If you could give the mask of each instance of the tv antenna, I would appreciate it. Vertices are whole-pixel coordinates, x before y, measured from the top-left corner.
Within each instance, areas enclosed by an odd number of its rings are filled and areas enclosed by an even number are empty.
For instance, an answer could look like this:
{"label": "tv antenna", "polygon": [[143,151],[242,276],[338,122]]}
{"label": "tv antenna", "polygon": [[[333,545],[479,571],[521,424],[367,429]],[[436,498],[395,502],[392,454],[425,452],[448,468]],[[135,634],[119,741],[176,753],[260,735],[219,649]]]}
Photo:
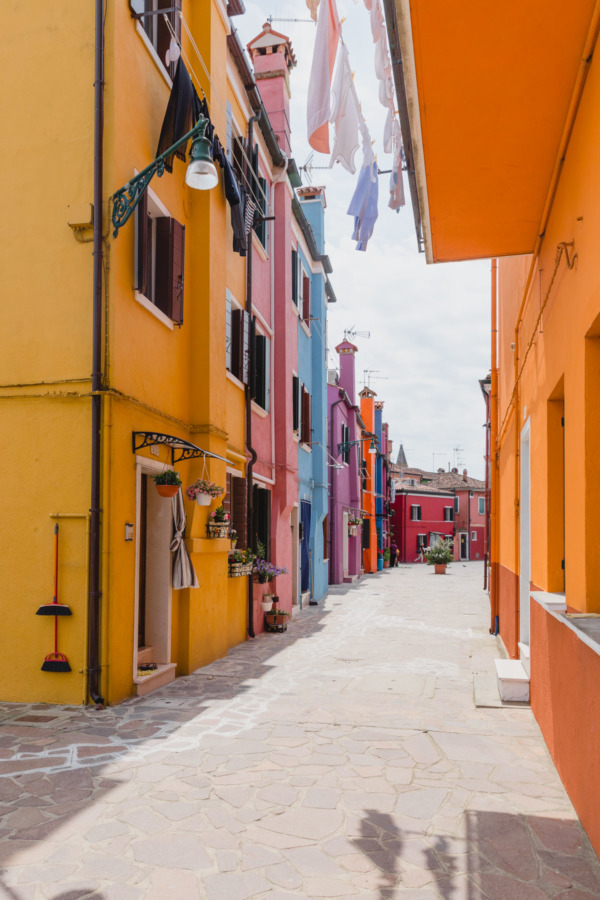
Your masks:
{"label": "tv antenna", "polygon": [[365,384],[369,389],[371,384],[371,380],[389,380],[388,376],[384,376],[377,374],[381,370],[365,369],[363,372],[364,378],[363,379]]}
{"label": "tv antenna", "polygon": [[462,458],[462,454],[464,451],[464,449],[458,446],[453,448],[453,454],[454,466],[458,468],[464,465],[464,459]]}
{"label": "tv antenna", "polygon": [[349,329],[344,329],[344,340],[347,341],[351,338],[360,337],[364,338],[369,339],[371,335],[370,331],[364,331],[356,330],[356,326],[353,326]]}

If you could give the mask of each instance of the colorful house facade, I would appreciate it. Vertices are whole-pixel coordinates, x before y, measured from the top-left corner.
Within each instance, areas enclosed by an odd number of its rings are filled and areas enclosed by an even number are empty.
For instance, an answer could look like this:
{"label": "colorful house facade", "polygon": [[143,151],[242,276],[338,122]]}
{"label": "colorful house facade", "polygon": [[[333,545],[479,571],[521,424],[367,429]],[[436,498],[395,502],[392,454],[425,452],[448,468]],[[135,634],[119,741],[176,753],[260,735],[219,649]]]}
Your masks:
{"label": "colorful house facade", "polygon": [[339,356],[339,374],[335,369],[329,373],[327,389],[328,423],[329,518],[329,584],[357,581],[361,573],[362,512],[360,464],[363,444],[358,441],[362,423],[356,403],[355,382],[355,358],[358,348],[349,341],[342,341],[335,349]]}
{"label": "colorful house facade", "polygon": [[[491,505],[491,616],[510,659],[506,668],[521,699],[527,697],[576,811],[597,853],[600,849],[600,777],[596,763],[600,755],[600,648],[596,623],[600,607],[600,573],[596,521],[600,484],[596,462],[599,428],[597,394],[600,366],[600,268],[598,253],[600,177],[596,160],[600,151],[600,61],[597,54],[599,24],[597,4],[587,0],[570,5],[567,18],[560,2],[509,3],[499,12],[475,2],[462,3],[460,18],[438,4],[410,3],[386,3],[408,167],[414,171],[412,182],[417,230],[430,262],[487,257],[492,258],[491,287],[492,355],[490,409]],[[480,34],[493,34],[493,46],[503,51],[497,56]],[[507,684],[498,668],[500,691],[506,696]]]}
{"label": "colorful house facade", "polygon": [[443,490],[451,491],[454,495],[455,558],[466,561],[483,560],[485,556],[486,512],[486,493],[485,482],[469,476],[466,469],[460,475],[457,469],[453,469],[449,472],[438,471],[431,479],[430,484]]}
{"label": "colorful house facade", "polygon": [[440,539],[454,539],[455,528],[453,519],[454,507],[454,497],[451,493],[427,484],[406,485],[398,480],[395,486],[395,497],[391,522],[394,533],[394,538],[398,548],[398,561],[405,563],[421,562],[421,550],[430,546]]}

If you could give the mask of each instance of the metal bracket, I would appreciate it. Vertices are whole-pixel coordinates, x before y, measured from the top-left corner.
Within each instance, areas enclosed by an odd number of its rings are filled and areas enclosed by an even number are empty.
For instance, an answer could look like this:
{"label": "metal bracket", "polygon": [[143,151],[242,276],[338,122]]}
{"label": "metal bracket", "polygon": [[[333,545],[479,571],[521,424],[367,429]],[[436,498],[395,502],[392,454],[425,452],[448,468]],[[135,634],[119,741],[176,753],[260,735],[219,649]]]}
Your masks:
{"label": "metal bracket", "polygon": [[138,450],[155,445],[163,445],[169,447],[171,451],[171,464],[174,465],[179,462],[202,456],[217,459],[227,463],[228,459],[200,448],[190,442],[180,438],[163,433],[151,432],[134,432],[132,434],[132,448],[134,455]]}

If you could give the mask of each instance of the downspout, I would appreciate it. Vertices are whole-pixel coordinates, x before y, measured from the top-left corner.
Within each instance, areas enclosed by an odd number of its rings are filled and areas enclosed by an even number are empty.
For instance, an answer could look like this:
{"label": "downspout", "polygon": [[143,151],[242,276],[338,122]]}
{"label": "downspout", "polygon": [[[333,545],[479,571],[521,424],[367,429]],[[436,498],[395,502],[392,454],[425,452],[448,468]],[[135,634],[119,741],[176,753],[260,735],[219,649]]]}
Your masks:
{"label": "downspout", "polygon": [[[271,387],[271,479],[276,480],[275,435],[274,392],[275,352],[275,342],[271,340],[271,363],[270,367]],[[270,302],[270,318],[271,328],[274,335],[275,329],[275,254],[274,250],[275,242],[275,218],[270,223],[270,273],[271,279]],[[272,212],[275,216],[275,186],[281,183],[287,176],[289,159],[285,153],[281,151],[285,161],[283,169],[271,182],[273,191],[272,204]]]}
{"label": "downspout", "polygon": [[[248,315],[249,327],[248,358],[248,382],[245,386],[246,438],[246,449],[250,456],[246,466],[247,484],[247,530],[248,544],[250,545],[253,533],[254,516],[253,511],[253,468],[258,456],[252,445],[252,412],[251,408],[253,379],[255,362],[253,350],[254,338],[254,329],[252,317],[253,229],[251,227],[247,239],[246,278],[246,311]],[[253,586],[252,577],[248,575],[247,584],[248,634],[251,639],[255,637],[253,618]],[[251,154],[252,149],[254,122],[260,118],[260,112],[249,118],[247,144]]]}
{"label": "downspout", "polygon": [[[330,487],[329,492],[331,513],[330,514],[330,583],[334,584],[336,551],[335,548],[335,515],[336,511],[335,502],[335,493],[334,486],[335,482],[334,475],[335,469],[330,464]],[[331,448],[330,457],[334,451],[334,409],[343,401],[345,394],[332,405],[330,411],[330,446]],[[337,452],[334,457],[337,461]],[[342,583],[343,581],[343,571],[342,573]]]}
{"label": "downspout", "polygon": [[467,499],[468,521],[468,561],[471,561],[471,504],[471,492],[467,489]]}
{"label": "downspout", "polygon": [[100,555],[100,519],[102,391],[102,311],[103,237],[103,140],[104,106],[104,0],[95,0],[95,69],[94,92],[94,172],[93,205],[93,321],[92,352],[93,356],[92,391],[91,497],[90,518],[88,619],[87,695],[98,706],[104,706],[104,699],[100,692]]}
{"label": "downspout", "polygon": [[492,283],[491,300],[491,326],[492,332],[491,365],[490,412],[490,491],[489,514],[490,549],[490,577],[491,625],[490,632],[497,635],[499,631],[499,594],[498,590],[499,574],[499,503],[498,480],[499,453],[498,438],[498,380],[497,357],[497,260],[493,258],[491,272]]}

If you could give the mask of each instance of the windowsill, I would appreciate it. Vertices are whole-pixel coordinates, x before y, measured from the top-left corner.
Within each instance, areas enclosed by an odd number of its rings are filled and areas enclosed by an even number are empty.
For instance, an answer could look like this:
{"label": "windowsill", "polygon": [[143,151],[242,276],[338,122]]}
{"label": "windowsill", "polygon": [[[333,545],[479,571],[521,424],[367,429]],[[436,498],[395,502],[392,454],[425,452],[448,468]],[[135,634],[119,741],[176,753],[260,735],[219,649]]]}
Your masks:
{"label": "windowsill", "polygon": [[299,317],[299,323],[301,327],[305,333],[308,337],[311,337],[311,333],[310,328],[306,323],[305,320]]}
{"label": "windowsill", "polygon": [[141,24],[136,21],[136,30],[142,41],[145,45],[155,64],[170,90],[172,89],[173,82],[159,57],[157,52]]}
{"label": "windowsill", "polygon": [[297,433],[294,432],[292,436],[295,443],[300,443],[300,439]]}
{"label": "windowsill", "polygon": [[251,401],[251,406],[252,412],[256,413],[260,417],[264,418],[268,417],[269,413],[268,411],[264,409],[258,404],[254,401]]}
{"label": "windowsill", "polygon": [[299,445],[301,449],[308,453],[312,453],[312,447],[308,444],[300,441]]}
{"label": "windowsill", "polygon": [[233,384],[240,389],[244,391],[246,386],[235,376],[227,369],[226,375],[227,379]]}
{"label": "windowsill", "polygon": [[135,290],[134,295],[136,302],[140,304],[145,309],[150,313],[164,325],[172,331],[174,328],[174,322],[167,316],[153,303],[144,295]]}
{"label": "windowsill", "polygon": [[299,308],[296,304],[292,298],[291,302],[291,306],[294,313],[299,319],[300,317],[300,312]]}

